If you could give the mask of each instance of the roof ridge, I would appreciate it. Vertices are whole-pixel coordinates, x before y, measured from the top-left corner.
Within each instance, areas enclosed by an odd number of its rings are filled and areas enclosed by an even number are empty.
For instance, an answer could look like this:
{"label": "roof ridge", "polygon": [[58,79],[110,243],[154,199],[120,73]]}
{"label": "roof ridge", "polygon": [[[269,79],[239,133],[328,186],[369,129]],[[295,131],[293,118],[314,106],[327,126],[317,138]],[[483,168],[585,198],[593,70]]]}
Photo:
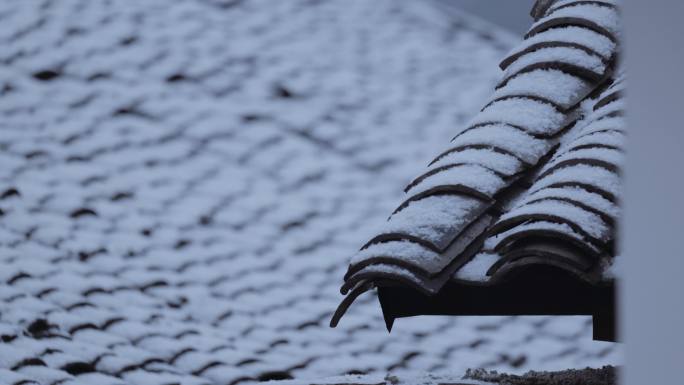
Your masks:
{"label": "roof ridge", "polygon": [[[394,243],[401,238],[385,237],[383,233],[412,234],[407,240],[441,255],[443,267],[456,260],[463,261],[460,266],[474,257],[477,251],[448,256],[443,253],[448,246],[460,239],[466,227],[486,215],[492,220],[493,235],[501,231],[513,229],[534,219],[566,224],[587,243],[587,250],[606,250],[610,242],[608,212],[588,206],[567,197],[529,200],[523,205],[529,212],[522,216],[522,206],[512,204],[527,194],[546,188],[556,188],[573,181],[579,189],[591,181],[557,178],[563,173],[583,167],[598,168],[615,175],[619,168],[612,157],[596,157],[590,148],[576,149],[567,143],[583,145],[582,139],[567,140],[586,127],[584,112],[580,107],[584,101],[590,101],[596,110],[590,116],[596,116],[620,96],[615,93],[604,95],[610,87],[617,60],[617,10],[613,3],[601,2],[602,14],[598,16],[584,8],[596,6],[593,2],[576,1],[559,4],[547,1],[545,13],[533,24],[522,43],[501,63],[504,75],[494,94],[464,131],[453,138],[452,147],[435,158],[425,172],[408,185],[406,192],[410,195],[394,213],[402,215],[396,224],[394,214],[388,220],[387,230],[369,241],[362,249],[372,246],[381,250],[384,243]],[[403,279],[401,271],[405,263],[397,259],[397,269],[373,273],[373,263],[391,263],[392,258],[400,256],[387,247],[381,258],[354,260],[344,280],[352,283],[360,277],[367,283],[379,280]],[[497,152],[518,159],[508,174],[491,171],[496,169],[482,157],[473,156],[450,167],[439,161],[453,153],[467,150]],[[408,269],[434,292],[434,281],[418,267]],[[593,184],[588,193],[606,195],[614,202],[615,191]],[[563,28],[582,29],[582,34],[560,32]],[[589,225],[587,221],[595,216],[604,226]],[[478,193],[491,199],[471,200]],[[467,242],[475,242],[477,233],[466,237]],[[446,193],[451,203],[440,204]],[[459,189],[445,190],[449,186],[463,186]],[[429,204],[422,201],[428,197],[432,199]],[[597,92],[604,96],[596,99]]]}

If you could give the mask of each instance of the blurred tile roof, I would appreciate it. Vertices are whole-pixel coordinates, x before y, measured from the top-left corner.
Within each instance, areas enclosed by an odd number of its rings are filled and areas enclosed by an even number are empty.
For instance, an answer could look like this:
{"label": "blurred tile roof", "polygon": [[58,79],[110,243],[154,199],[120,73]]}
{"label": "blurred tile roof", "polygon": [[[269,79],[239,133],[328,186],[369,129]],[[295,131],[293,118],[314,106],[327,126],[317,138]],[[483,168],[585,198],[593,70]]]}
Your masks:
{"label": "blurred tile roof", "polygon": [[381,219],[401,197],[399,187],[482,101],[495,80],[494,64],[508,48],[507,36],[473,27],[467,19],[449,20],[425,3],[386,0],[292,1],[251,0],[111,1],[60,0],[0,2],[0,128],[0,384],[239,384],[292,377],[315,378],[352,373],[369,373],[462,370],[468,367],[519,370],[595,365],[619,361],[619,348],[582,339],[591,332],[586,318],[508,317],[406,321],[402,332],[389,336],[377,326],[383,318],[371,301],[360,301],[349,313],[343,330],[330,330],[326,324],[338,300],[337,282],[347,265],[346,253],[372,232],[373,218]]}

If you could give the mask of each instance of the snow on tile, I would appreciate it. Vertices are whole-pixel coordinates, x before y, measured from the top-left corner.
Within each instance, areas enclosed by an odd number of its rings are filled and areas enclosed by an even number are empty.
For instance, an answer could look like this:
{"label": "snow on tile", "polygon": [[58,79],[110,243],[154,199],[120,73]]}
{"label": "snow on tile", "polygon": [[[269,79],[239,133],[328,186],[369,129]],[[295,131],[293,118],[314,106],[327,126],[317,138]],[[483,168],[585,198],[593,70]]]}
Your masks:
{"label": "snow on tile", "polygon": [[588,147],[597,145],[610,146],[616,148],[623,148],[625,143],[625,134],[619,131],[611,131],[607,132],[587,133],[579,136],[575,139],[572,142],[573,147],[586,146]]}
{"label": "snow on tile", "polygon": [[580,49],[565,47],[552,47],[548,48],[544,48],[525,54],[512,63],[505,71],[503,77],[505,79],[511,77],[528,66],[539,63],[552,62],[559,62],[574,65],[591,71],[600,75],[604,73],[606,69],[606,64],[599,56],[591,55]]}
{"label": "snow on tile", "polygon": [[422,286],[421,284],[422,280],[415,274],[409,271],[404,268],[393,265],[380,263],[382,264],[374,264],[367,267],[363,270],[363,274],[383,274],[398,277],[402,277],[414,283],[418,286]]}
{"label": "snow on tile", "polygon": [[534,200],[550,198],[567,198],[584,204],[608,215],[614,218],[620,217],[620,208],[614,203],[595,193],[576,187],[565,187],[561,188],[548,188],[542,189],[527,195],[520,200],[518,204],[522,205]]}
{"label": "snow on tile", "polygon": [[624,153],[615,149],[599,148],[582,148],[562,154],[554,158],[545,168],[553,167],[555,165],[561,162],[576,159],[591,159],[603,161],[618,167],[624,162]]}
{"label": "snow on tile", "polygon": [[478,127],[467,131],[456,137],[452,142],[455,147],[467,145],[489,145],[504,149],[515,155],[524,161],[529,164],[534,164],[538,159],[549,151],[551,144],[542,140],[536,139],[525,133],[511,127],[500,124],[489,124],[484,126]]}
{"label": "snow on tile", "polygon": [[577,165],[559,169],[539,180],[535,184],[535,190],[547,187],[557,183],[571,183],[575,182],[590,185],[609,193],[616,197],[621,196],[621,184],[618,175],[599,167],[584,165]]}
{"label": "snow on tile", "polygon": [[430,170],[441,167],[462,163],[475,163],[489,168],[505,175],[512,175],[521,170],[522,165],[520,161],[511,155],[505,154],[487,149],[470,149],[451,152],[442,157],[429,168]]}
{"label": "snow on tile", "polygon": [[481,201],[475,198],[459,195],[437,195],[410,202],[407,207],[393,215],[378,233],[387,233],[398,232],[412,235],[436,244],[445,236],[463,227],[473,212],[482,205]]}
{"label": "snow on tile", "polygon": [[573,43],[579,44],[595,51],[607,59],[611,56],[615,48],[616,44],[608,38],[591,30],[584,28],[572,26],[562,27],[550,29],[539,33],[524,40],[520,47],[512,49],[511,54],[519,52],[533,45],[540,43],[553,41]]}
{"label": "snow on tile", "polygon": [[521,95],[531,95],[546,98],[563,106],[569,107],[576,103],[582,96],[582,92],[589,88],[588,83],[576,77],[557,70],[548,70],[540,69],[530,72],[521,74],[508,81],[504,87],[497,89],[492,97],[494,99],[508,96]]}
{"label": "snow on tile", "polygon": [[624,110],[624,101],[618,101],[609,104],[595,112],[595,113],[587,119],[587,126],[582,129],[582,134],[589,135],[596,132],[609,131],[620,131],[624,132],[626,126],[626,122],[625,118],[620,116],[614,117],[604,117],[613,112]]}
{"label": "snow on tile", "polygon": [[605,7],[591,4],[585,4],[579,3],[579,4],[567,7],[559,8],[551,10],[549,15],[537,21],[532,27],[533,28],[551,19],[570,17],[574,17],[583,18],[591,21],[606,29],[615,36],[620,36],[620,27],[618,14],[614,8]]}
{"label": "snow on tile", "polygon": [[477,254],[474,258],[454,273],[453,278],[457,280],[480,282],[485,282],[488,278],[486,274],[490,267],[502,257],[496,253],[486,252],[482,252]]}
{"label": "snow on tile", "polygon": [[[378,257],[391,257],[395,259],[405,261],[417,266],[426,268],[430,271],[438,272],[440,269],[439,254],[413,242],[405,241],[391,241],[387,242],[373,244],[355,254],[352,258],[350,263],[353,265],[368,259]],[[433,266],[436,262],[437,266]]]}
{"label": "snow on tile", "polygon": [[474,118],[470,125],[494,122],[500,122],[520,126],[527,130],[533,134],[543,134],[552,135],[563,127],[565,122],[565,115],[555,110],[553,106],[537,101],[520,98],[514,98],[495,102],[489,106]]}
{"label": "snow on tile", "polygon": [[561,201],[545,200],[522,205],[515,208],[501,216],[501,221],[519,216],[539,214],[552,215],[567,219],[576,224],[594,238],[603,240],[607,240],[609,235],[609,227],[602,219],[595,214],[584,210],[578,207]]}
{"label": "snow on tile", "polygon": [[458,185],[463,185],[471,188],[488,196],[493,195],[506,184],[503,179],[488,169],[478,165],[465,164],[452,167],[433,174],[423,179],[417,184],[407,191],[408,194],[415,195],[439,186]]}
{"label": "snow on tile", "polygon": [[494,249],[504,240],[510,236],[524,231],[537,230],[552,231],[575,239],[585,244],[588,248],[596,250],[598,253],[598,249],[590,243],[588,243],[584,237],[571,228],[568,224],[551,222],[542,220],[537,220],[524,223],[516,226],[506,231],[500,233],[488,238],[485,242],[485,247],[488,249]]}

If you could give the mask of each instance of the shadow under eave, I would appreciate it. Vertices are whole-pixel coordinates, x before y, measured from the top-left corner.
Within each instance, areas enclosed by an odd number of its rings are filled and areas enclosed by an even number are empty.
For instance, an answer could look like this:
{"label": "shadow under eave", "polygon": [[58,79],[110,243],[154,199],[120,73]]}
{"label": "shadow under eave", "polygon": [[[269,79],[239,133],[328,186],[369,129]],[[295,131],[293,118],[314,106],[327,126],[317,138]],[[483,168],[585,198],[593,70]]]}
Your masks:
{"label": "shadow under eave", "polygon": [[593,340],[617,342],[616,325],[615,282],[593,284],[583,281],[560,269],[549,266],[535,266],[523,269],[508,279],[500,281],[493,281],[480,284],[459,282],[451,280],[435,295],[429,296],[409,287],[390,281],[377,282],[378,296],[388,330],[391,330],[394,320],[398,318],[426,315],[477,316],[512,315],[589,315],[593,317]]}

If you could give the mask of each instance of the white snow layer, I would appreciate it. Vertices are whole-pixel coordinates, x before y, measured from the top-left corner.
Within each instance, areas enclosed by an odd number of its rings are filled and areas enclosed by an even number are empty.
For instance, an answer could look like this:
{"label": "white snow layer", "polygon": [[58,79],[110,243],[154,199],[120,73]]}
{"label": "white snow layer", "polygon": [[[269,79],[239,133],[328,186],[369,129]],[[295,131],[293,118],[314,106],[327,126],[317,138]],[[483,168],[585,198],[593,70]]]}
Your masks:
{"label": "white snow layer", "polygon": [[483,167],[476,165],[465,164],[452,167],[429,176],[424,179],[419,183],[408,191],[409,194],[414,195],[438,186],[453,185],[463,185],[469,187],[486,195],[491,196],[505,185],[504,181],[498,176],[491,171]]}
{"label": "white snow layer", "polygon": [[454,273],[453,279],[476,282],[485,282],[488,278],[486,274],[490,267],[502,257],[497,254],[488,252],[482,252],[477,254],[474,258]]}
{"label": "white snow layer", "polygon": [[617,197],[621,197],[621,183],[618,175],[603,168],[586,165],[577,165],[559,169],[539,180],[535,184],[535,190],[547,187],[555,183],[572,182],[587,184],[603,190]]}
{"label": "white snow layer", "polygon": [[473,144],[482,145],[489,145],[498,147],[508,151],[529,164],[534,164],[542,156],[547,153],[552,145],[546,141],[537,139],[517,129],[501,124],[488,124],[488,125],[477,127],[461,134],[453,142],[454,147]]}
{"label": "white snow layer", "polygon": [[373,244],[355,254],[351,260],[351,264],[353,265],[365,260],[376,257],[391,257],[395,259],[402,260],[412,264],[416,266],[425,268],[429,271],[435,273],[439,271],[442,266],[439,262],[440,255],[416,243],[407,241],[392,241]]}
{"label": "white snow layer", "polygon": [[465,225],[471,213],[483,203],[477,199],[459,195],[441,195],[437,196],[431,196],[415,201],[410,202],[407,207],[392,216],[378,233],[401,232],[416,236],[434,243],[438,243],[447,234]]}
{"label": "white snow layer", "polygon": [[534,214],[543,214],[556,216],[565,218],[578,225],[592,237],[603,240],[607,240],[610,232],[609,228],[600,217],[593,213],[584,210],[576,206],[562,201],[549,200],[545,200],[522,205],[515,208],[501,216],[500,220],[504,220],[518,216]]}
{"label": "white snow layer", "polygon": [[452,152],[442,157],[429,168],[430,170],[441,167],[464,162],[473,162],[488,167],[493,170],[506,175],[512,175],[520,171],[522,167],[521,162],[513,156],[493,151],[489,149],[471,149]]}
{"label": "white snow layer", "polygon": [[589,86],[586,82],[576,77],[557,70],[549,70],[539,69],[527,73],[521,74],[509,80],[505,86],[495,91],[492,99],[513,95],[526,94],[546,98],[559,104],[567,108],[576,103],[579,98],[583,96]]}
{"label": "white snow layer", "polygon": [[548,48],[544,48],[527,53],[520,57],[507,68],[503,76],[504,79],[512,76],[526,67],[537,63],[552,62],[560,62],[575,65],[592,71],[598,74],[603,74],[606,69],[606,64],[601,57],[591,55],[582,50],[568,47],[552,47]]}
{"label": "white snow layer", "polygon": [[609,59],[617,45],[608,38],[596,32],[582,27],[569,26],[567,27],[553,28],[537,34],[525,40],[520,46],[513,49],[511,54],[521,51],[535,44],[552,41],[566,42],[579,44],[589,48],[603,56],[605,59]]}
{"label": "white snow layer", "polygon": [[597,250],[592,244],[588,243],[581,235],[576,232],[568,225],[564,223],[558,223],[541,220],[524,223],[516,226],[504,232],[488,238],[485,242],[485,249],[493,250],[503,241],[510,236],[524,231],[533,230],[546,230],[569,236],[587,245],[590,249]]}
{"label": "white snow layer", "polygon": [[515,98],[498,101],[490,105],[473,119],[471,125],[486,123],[497,122],[505,123],[523,127],[533,134],[552,134],[562,128],[565,122],[565,116],[561,113],[555,110],[553,106],[541,102],[520,98]]}
{"label": "white snow layer", "polygon": [[561,154],[553,159],[544,169],[547,169],[561,162],[576,159],[591,159],[604,161],[619,167],[624,162],[624,152],[615,149],[601,148],[582,148]]}
{"label": "white snow layer", "polygon": [[547,16],[537,21],[533,26],[533,28],[551,19],[569,17],[581,18],[589,20],[608,30],[615,36],[620,36],[620,27],[618,14],[615,10],[607,7],[589,4],[579,4],[573,6],[557,9],[555,10]]}
{"label": "white snow layer", "polygon": [[620,208],[615,204],[595,193],[590,192],[578,187],[565,187],[561,188],[545,188],[527,195],[520,200],[519,204],[523,205],[532,200],[547,198],[567,198],[582,203],[614,218],[618,218],[620,215]]}

